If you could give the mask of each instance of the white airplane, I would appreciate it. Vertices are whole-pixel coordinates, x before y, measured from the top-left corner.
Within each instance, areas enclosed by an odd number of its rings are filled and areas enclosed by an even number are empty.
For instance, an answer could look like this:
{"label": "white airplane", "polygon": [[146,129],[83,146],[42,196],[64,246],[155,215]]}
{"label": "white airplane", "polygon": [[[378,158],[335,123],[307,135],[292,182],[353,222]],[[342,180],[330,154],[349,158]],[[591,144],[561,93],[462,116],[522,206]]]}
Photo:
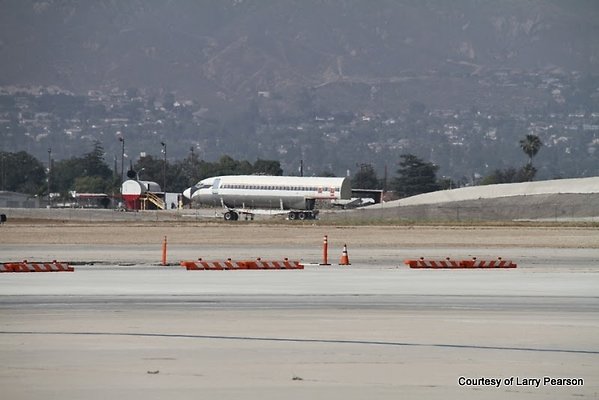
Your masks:
{"label": "white airplane", "polygon": [[298,219],[302,220],[315,218],[318,212],[314,210],[316,200],[328,200],[332,201],[347,200],[351,198],[350,178],[321,177],[266,176],[262,175],[230,175],[206,178],[183,192],[184,197],[205,205],[220,205],[227,210],[224,214],[224,220],[237,220],[240,213],[251,216],[259,213],[260,209],[281,212],[287,212],[290,220]]}

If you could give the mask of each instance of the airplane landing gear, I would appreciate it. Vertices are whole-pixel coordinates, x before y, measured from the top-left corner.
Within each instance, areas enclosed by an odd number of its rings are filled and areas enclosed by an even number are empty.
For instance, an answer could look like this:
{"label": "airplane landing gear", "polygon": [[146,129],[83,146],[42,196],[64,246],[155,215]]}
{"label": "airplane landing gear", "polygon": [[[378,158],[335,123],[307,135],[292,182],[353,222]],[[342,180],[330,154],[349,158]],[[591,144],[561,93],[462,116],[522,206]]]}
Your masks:
{"label": "airplane landing gear", "polygon": [[316,219],[316,213],[312,211],[290,211],[288,214],[288,220],[301,220],[301,221],[305,220],[309,220]]}
{"label": "airplane landing gear", "polygon": [[229,221],[237,221],[239,217],[239,216],[236,212],[232,211],[228,211],[224,213],[224,220]]}

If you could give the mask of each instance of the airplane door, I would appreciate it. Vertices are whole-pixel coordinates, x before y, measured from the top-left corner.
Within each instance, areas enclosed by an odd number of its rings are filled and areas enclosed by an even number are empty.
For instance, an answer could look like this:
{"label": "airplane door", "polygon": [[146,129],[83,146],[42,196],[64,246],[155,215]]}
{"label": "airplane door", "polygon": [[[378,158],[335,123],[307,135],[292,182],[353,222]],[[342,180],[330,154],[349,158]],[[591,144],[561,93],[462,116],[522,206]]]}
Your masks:
{"label": "airplane door", "polygon": [[218,194],[219,187],[221,182],[221,179],[219,178],[215,178],[217,179],[214,179],[212,187],[212,194]]}

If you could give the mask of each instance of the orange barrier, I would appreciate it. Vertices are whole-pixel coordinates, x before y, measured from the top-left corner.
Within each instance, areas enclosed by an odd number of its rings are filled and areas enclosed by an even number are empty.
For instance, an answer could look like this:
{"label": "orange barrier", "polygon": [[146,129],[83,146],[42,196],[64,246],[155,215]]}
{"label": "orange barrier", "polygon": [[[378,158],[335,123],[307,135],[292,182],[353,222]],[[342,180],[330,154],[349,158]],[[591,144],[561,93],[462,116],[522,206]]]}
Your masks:
{"label": "orange barrier", "polygon": [[411,268],[419,269],[420,268],[443,269],[474,268],[516,268],[517,264],[510,261],[503,260],[500,256],[497,260],[478,260],[474,258],[470,260],[453,260],[449,258],[442,260],[426,260],[422,257],[417,260],[406,260],[403,262]]}
{"label": "orange barrier", "polygon": [[181,261],[180,265],[184,267],[188,270],[225,270],[244,269],[248,269],[244,262],[239,263],[231,261],[231,259],[227,259],[226,261],[207,261],[200,259],[196,261]]}
{"label": "orange barrier", "polygon": [[328,236],[326,235],[324,235],[323,244],[323,262],[319,265],[323,266],[327,266],[331,265],[328,263]]}
{"label": "orange barrier", "polygon": [[164,238],[162,244],[162,251],[161,264],[164,266],[168,265],[167,264],[167,236],[164,236]]}
{"label": "orange barrier", "polygon": [[200,259],[196,261],[181,261],[180,265],[184,267],[188,270],[258,270],[291,269],[304,269],[304,266],[298,261],[291,261],[286,258],[282,261],[263,260],[259,258],[255,260],[232,261],[230,258],[225,261],[207,261]]}
{"label": "orange barrier", "polygon": [[[248,269],[300,269],[304,269],[304,266],[298,261],[290,261],[287,257],[282,261],[265,261],[258,258],[255,262],[251,261],[245,261],[248,265]],[[254,262],[257,267],[254,268]]]}
{"label": "orange barrier", "polygon": [[404,263],[412,268],[460,268],[460,262],[458,261],[447,258],[444,260],[426,260],[422,257],[417,260],[405,260]]}
{"label": "orange barrier", "polygon": [[18,262],[3,263],[0,269],[0,272],[73,272],[75,269],[67,264],[58,262],[54,259],[52,262],[40,263],[36,263],[25,261]]}
{"label": "orange barrier", "polygon": [[462,262],[464,268],[516,268],[517,264],[513,263],[512,261],[508,261],[504,260],[500,257],[496,260],[477,260],[475,256],[473,259],[460,261]]}

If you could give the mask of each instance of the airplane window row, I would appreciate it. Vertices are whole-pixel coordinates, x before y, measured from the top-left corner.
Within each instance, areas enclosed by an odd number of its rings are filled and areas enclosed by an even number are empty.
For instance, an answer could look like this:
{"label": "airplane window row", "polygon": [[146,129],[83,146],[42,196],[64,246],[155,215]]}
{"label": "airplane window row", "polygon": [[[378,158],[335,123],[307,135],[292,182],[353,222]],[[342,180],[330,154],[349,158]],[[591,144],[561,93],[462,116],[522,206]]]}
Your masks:
{"label": "airplane window row", "polygon": [[259,185],[237,184],[224,184],[220,186],[223,189],[229,189],[264,190],[276,190],[299,191],[330,191],[332,192],[339,191],[338,187],[331,188],[327,187],[322,188],[316,187],[285,186],[281,185]]}

